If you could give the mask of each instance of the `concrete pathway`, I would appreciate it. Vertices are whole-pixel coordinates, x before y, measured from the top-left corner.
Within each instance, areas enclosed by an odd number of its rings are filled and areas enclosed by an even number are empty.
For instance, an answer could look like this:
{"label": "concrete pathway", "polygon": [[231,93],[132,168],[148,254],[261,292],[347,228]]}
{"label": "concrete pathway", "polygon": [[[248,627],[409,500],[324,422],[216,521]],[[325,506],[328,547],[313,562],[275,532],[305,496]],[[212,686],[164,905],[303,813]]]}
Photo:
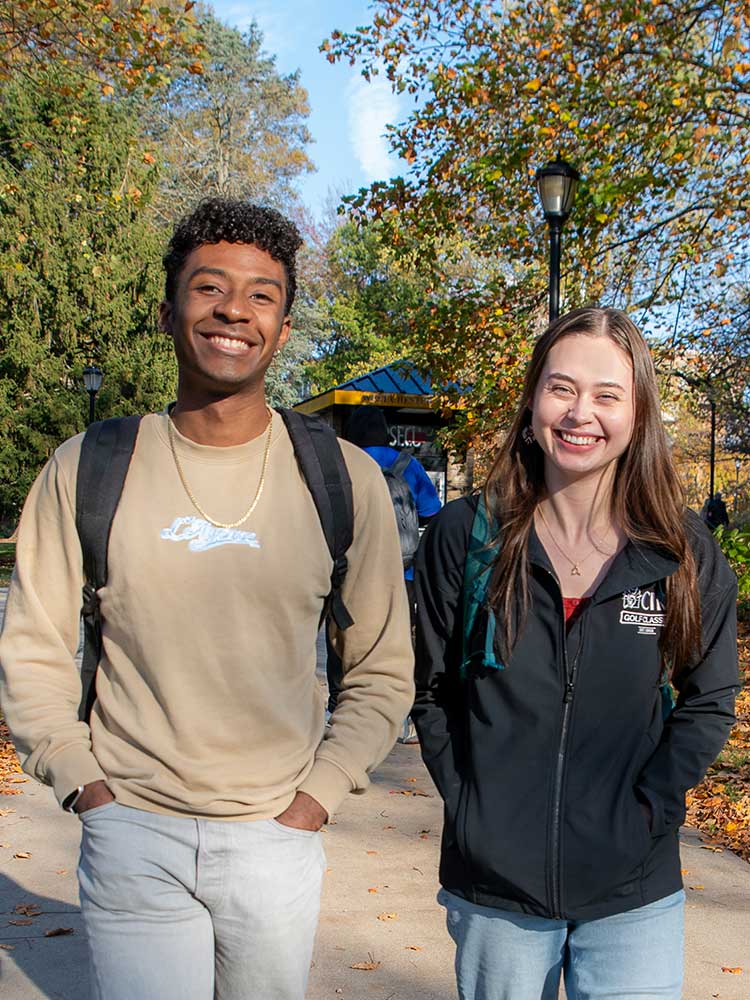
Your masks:
{"label": "concrete pathway", "polygon": [[[320,924],[307,1000],[450,1000],[455,997],[452,970],[452,948],[435,900],[441,807],[415,747],[397,746],[374,776],[372,789],[364,796],[351,796],[324,836],[328,860]],[[2,1000],[83,1000],[87,995],[87,962],[75,880],[79,820],[60,812],[49,791],[30,780],[16,787],[24,794],[0,797],[0,810],[15,810],[0,817],[0,946],[0,972]],[[685,1000],[750,1000],[750,866],[727,851],[706,850],[695,832],[685,831],[681,842],[688,898]],[[72,928],[73,934],[47,938],[45,932],[61,928]],[[16,912],[18,906],[40,909],[38,917]],[[351,967],[368,961],[377,967],[368,971]],[[738,974],[722,971],[722,967],[743,970]]]}
{"label": "concrete pathway", "polygon": [[[456,997],[452,970],[453,952],[435,896],[442,811],[440,800],[421,761],[418,747],[398,745],[372,777],[372,787],[365,796],[350,796],[324,835],[328,860],[319,930],[306,1000],[452,1000]],[[29,778],[11,786],[22,794],[0,796],[0,995],[3,1000],[84,1000],[88,995],[88,965],[75,876],[80,829],[78,818],[61,812],[50,791]],[[707,850],[695,831],[685,830],[682,837],[682,857],[687,895],[685,1000],[750,1000],[750,866],[728,851]],[[325,685],[325,645],[318,643],[320,683]],[[46,933],[62,929],[74,932],[47,937]],[[0,616],[4,607],[5,589],[0,587]],[[374,969],[352,969],[368,962]],[[739,973],[723,972],[722,968],[743,970]]]}

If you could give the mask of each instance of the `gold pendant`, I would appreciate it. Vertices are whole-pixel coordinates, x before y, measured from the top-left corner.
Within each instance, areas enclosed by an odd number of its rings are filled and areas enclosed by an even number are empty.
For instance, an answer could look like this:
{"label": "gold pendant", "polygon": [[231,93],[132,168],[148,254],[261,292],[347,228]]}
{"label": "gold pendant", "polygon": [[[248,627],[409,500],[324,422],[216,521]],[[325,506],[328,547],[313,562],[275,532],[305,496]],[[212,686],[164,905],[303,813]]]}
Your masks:
{"label": "gold pendant", "polygon": [[575,575],[580,576],[581,574],[580,568],[579,568],[578,564],[574,564],[571,570],[571,575]]}

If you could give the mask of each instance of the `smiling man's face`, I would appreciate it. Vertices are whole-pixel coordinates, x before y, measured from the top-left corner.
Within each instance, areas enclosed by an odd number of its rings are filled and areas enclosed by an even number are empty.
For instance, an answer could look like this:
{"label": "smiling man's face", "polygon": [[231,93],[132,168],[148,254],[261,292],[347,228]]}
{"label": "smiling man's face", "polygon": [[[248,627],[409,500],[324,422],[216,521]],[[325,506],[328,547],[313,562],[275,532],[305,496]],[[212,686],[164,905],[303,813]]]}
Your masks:
{"label": "smiling man's face", "polygon": [[172,336],[179,367],[181,394],[217,397],[262,388],[265,373],[275,353],[288,339],[291,319],[285,314],[287,282],[283,265],[255,245],[222,242],[215,244],[203,244],[189,254],[180,272],[173,301],[161,303],[160,326]]}

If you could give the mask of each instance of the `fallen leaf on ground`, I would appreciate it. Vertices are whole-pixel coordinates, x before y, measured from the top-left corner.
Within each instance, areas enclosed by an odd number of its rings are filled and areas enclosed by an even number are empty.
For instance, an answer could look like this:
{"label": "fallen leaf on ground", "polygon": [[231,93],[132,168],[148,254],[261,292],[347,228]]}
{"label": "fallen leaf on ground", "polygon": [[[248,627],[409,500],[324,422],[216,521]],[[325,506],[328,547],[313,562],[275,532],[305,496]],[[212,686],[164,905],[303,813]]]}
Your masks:
{"label": "fallen leaf on ground", "polygon": [[691,885],[688,887],[690,890],[697,891],[703,891],[704,889],[704,885]]}
{"label": "fallen leaf on ground", "polygon": [[0,809],[0,816],[4,817],[13,813],[15,813],[15,809]]}
{"label": "fallen leaf on ground", "polygon": [[9,951],[15,949],[15,945],[7,944],[0,944],[0,949]]}
{"label": "fallen leaf on ground", "polygon": [[411,783],[415,783],[417,782],[417,778],[415,777],[410,777],[405,780]]}
{"label": "fallen leaf on ground", "polygon": [[722,848],[716,846],[703,844],[705,845],[701,845],[701,849],[707,850],[716,853],[722,853]]}
{"label": "fallen leaf on ground", "polygon": [[40,907],[36,904],[32,903],[17,904],[14,910],[15,913],[27,916],[37,916],[42,912]]}
{"label": "fallen leaf on ground", "polygon": [[377,855],[379,852],[375,850],[367,850],[366,853],[368,855]]}
{"label": "fallen leaf on ground", "polygon": [[720,970],[724,973],[728,973],[737,975],[738,974],[742,974],[743,970],[741,967],[730,967],[722,966]]}
{"label": "fallen leaf on ground", "polygon": [[367,889],[368,893],[373,894],[377,893],[378,891],[377,887],[371,887]]}
{"label": "fallen leaf on ground", "polygon": [[682,870],[681,868],[681,874],[684,875],[688,875],[691,873],[689,869],[687,869],[683,868]]}
{"label": "fallen leaf on ground", "polygon": [[420,946],[409,945],[411,946],[405,946],[405,950],[417,951],[421,951],[424,949]]}
{"label": "fallen leaf on ground", "polygon": [[396,829],[396,827],[392,825],[387,825],[382,828],[385,830],[389,830]]}
{"label": "fallen leaf on ground", "polygon": [[8,923],[14,926],[29,926],[33,924],[33,921],[30,919],[21,919],[17,920],[9,920]]}
{"label": "fallen leaf on ground", "polygon": [[750,861],[750,620],[738,622],[738,646],[741,678],[743,683],[736,702],[736,722],[724,750],[701,783],[687,794],[688,822],[700,830],[706,843],[703,848],[718,853],[722,846],[730,849],[746,860]]}
{"label": "fallen leaf on ground", "polygon": [[372,961],[354,963],[349,967],[354,970],[367,971],[373,971],[379,967],[381,963],[378,961]]}
{"label": "fallen leaf on ground", "polygon": [[8,783],[19,784],[26,783],[29,779],[25,777],[16,776],[12,776],[6,779]]}
{"label": "fallen leaf on ground", "polygon": [[60,869],[55,871],[55,873],[59,875],[64,875],[68,873],[68,869]]}
{"label": "fallen leaf on ground", "polygon": [[381,921],[387,921],[394,920],[398,919],[398,914],[393,912],[385,912],[378,915],[377,919]]}
{"label": "fallen leaf on ground", "polygon": [[30,859],[32,856],[30,852],[17,852],[12,856],[17,859]]}
{"label": "fallen leaf on ground", "polygon": [[53,937],[71,935],[75,933],[74,928],[59,927],[45,932],[45,937]]}

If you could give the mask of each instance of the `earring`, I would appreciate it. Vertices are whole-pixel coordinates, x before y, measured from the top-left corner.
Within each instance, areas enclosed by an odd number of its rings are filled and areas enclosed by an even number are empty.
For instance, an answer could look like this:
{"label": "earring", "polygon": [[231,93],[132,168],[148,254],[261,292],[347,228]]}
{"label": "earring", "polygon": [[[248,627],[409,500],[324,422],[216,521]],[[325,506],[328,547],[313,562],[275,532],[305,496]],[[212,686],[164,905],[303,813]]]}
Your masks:
{"label": "earring", "polygon": [[531,425],[527,425],[521,432],[521,436],[524,443],[529,446],[535,442],[535,435],[533,429]]}

